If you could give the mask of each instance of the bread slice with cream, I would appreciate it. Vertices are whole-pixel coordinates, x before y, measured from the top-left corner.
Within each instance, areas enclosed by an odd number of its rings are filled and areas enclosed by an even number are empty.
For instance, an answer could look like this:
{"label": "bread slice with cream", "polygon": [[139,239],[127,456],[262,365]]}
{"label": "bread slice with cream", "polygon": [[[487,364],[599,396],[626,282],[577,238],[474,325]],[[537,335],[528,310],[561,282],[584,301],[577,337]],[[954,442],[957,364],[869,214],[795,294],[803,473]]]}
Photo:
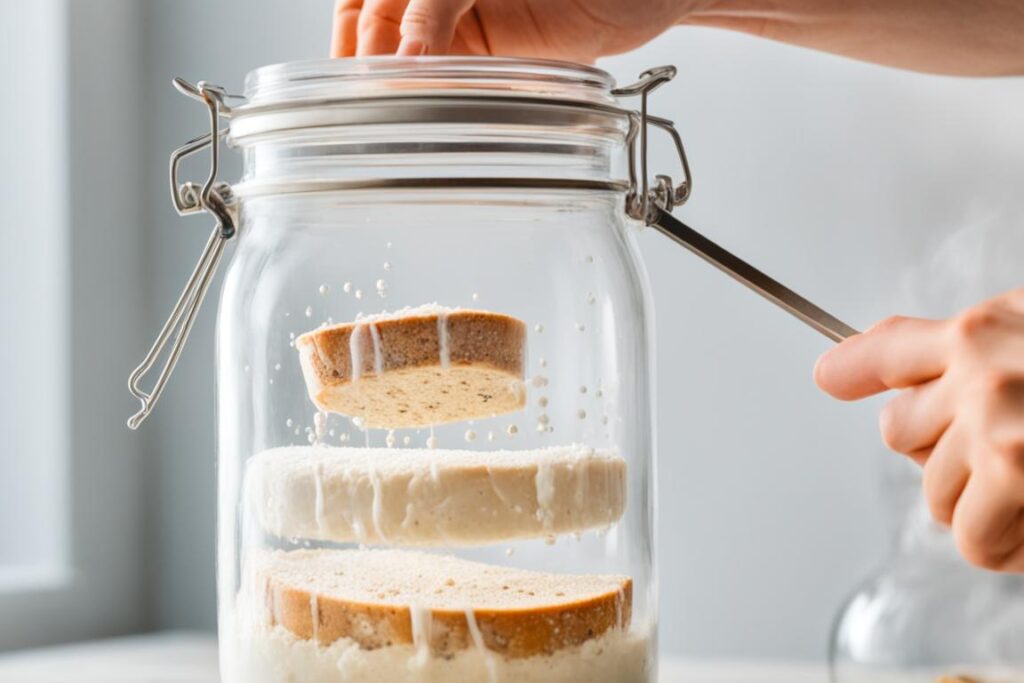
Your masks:
{"label": "bread slice with cream", "polygon": [[429,305],[361,318],[356,321],[319,328],[299,336],[295,342],[310,398],[322,410],[359,418],[366,427],[393,428],[421,427],[502,414],[522,408],[526,399],[523,380],[526,334],[524,322],[510,316],[486,311],[455,309]]}
{"label": "bread slice with cream", "polygon": [[517,539],[549,537],[607,527],[618,521],[626,507],[626,462],[618,453],[576,445],[517,451],[489,451],[297,446],[272,449],[256,455],[247,464],[245,489],[249,507],[264,530],[282,538],[427,546],[481,545]]}
{"label": "bread slice with cream", "polygon": [[267,625],[279,625],[296,636],[326,645],[347,637],[366,650],[411,644],[442,658],[474,646],[513,659],[554,653],[598,637],[612,629],[627,629],[631,614],[632,582],[625,576],[552,574],[478,563],[451,556],[404,550],[298,550],[267,552],[252,559],[252,578],[265,597]]}

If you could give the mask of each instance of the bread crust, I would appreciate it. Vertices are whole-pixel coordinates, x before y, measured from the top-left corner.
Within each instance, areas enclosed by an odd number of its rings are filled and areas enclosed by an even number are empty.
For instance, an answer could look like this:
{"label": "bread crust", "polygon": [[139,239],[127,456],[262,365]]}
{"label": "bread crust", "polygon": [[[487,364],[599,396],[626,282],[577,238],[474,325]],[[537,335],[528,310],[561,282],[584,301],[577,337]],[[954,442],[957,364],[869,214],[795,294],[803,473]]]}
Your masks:
{"label": "bread crust", "polygon": [[395,428],[418,427],[502,414],[521,408],[525,403],[524,372],[526,331],[524,322],[510,316],[493,312],[459,309],[423,312],[338,324],[307,332],[295,340],[311,400],[322,410],[363,418],[367,427]]}
{"label": "bread crust", "polygon": [[[632,582],[628,577],[614,576],[601,577],[546,574],[501,568],[458,559],[464,574],[441,586],[423,585],[420,594],[410,597],[409,583],[421,579],[411,567],[400,588],[389,588],[383,579],[378,601],[321,591],[287,572],[275,573],[272,561],[261,570],[270,625],[280,625],[299,638],[312,639],[323,645],[348,637],[365,649],[416,644],[414,620],[423,619],[427,645],[434,656],[446,657],[475,645],[473,630],[477,628],[485,648],[506,658],[523,658],[551,654],[565,648],[576,647],[615,628],[627,629],[631,618]],[[512,595],[507,604],[474,605],[456,609],[437,596],[444,591],[458,592],[461,581],[476,581],[475,589],[493,579],[493,591],[500,597]],[[530,596],[524,596],[523,605],[515,605],[516,592],[521,595],[532,577],[542,582],[563,584],[568,594],[575,581],[602,584],[597,590],[560,599],[556,597],[544,605],[532,604]],[[426,555],[412,551],[322,550],[285,553],[389,553],[388,561],[406,562],[414,568]],[[493,576],[495,569],[509,572],[506,580]],[[477,568],[488,568],[477,576]]]}

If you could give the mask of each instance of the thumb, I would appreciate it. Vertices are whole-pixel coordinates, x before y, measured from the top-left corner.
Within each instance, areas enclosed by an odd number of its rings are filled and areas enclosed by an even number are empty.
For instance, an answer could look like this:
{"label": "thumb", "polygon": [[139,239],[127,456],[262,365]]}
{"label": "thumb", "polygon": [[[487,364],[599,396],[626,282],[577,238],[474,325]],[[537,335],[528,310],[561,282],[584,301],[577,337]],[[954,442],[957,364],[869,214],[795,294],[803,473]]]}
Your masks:
{"label": "thumb", "polygon": [[400,56],[441,55],[447,53],[453,40],[456,27],[461,18],[472,6],[475,0],[411,0],[404,14],[400,28],[402,38],[398,51]]}

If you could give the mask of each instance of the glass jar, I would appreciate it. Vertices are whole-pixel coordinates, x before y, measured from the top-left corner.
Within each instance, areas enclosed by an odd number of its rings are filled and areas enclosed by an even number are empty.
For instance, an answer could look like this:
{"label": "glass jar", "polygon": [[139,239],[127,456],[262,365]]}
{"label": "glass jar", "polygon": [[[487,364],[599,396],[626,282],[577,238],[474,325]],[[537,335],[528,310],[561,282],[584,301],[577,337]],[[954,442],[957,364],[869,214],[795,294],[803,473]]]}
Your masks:
{"label": "glass jar", "polygon": [[[130,384],[144,407],[130,424],[137,425],[156,401],[228,240],[236,242],[220,300],[217,347],[219,482],[218,589],[222,679],[227,683],[369,681],[573,681],[631,683],[656,679],[657,585],[653,559],[654,473],[650,298],[635,240],[637,217],[684,200],[689,189],[659,177],[657,189],[638,188],[631,151],[639,137],[646,158],[646,115],[620,108],[616,95],[639,95],[666,80],[663,70],[621,92],[600,69],[554,62],[473,58],[380,58],[295,63],[257,69],[246,80],[245,103],[231,108],[218,87],[177,82],[179,89],[208,106],[212,134],[194,140],[172,156],[172,191],[180,213],[206,210],[218,225],[169,323]],[[244,155],[244,177],[232,187],[216,180],[221,119],[229,121],[228,142]],[[206,184],[177,184],[180,159],[209,146],[214,162]],[[147,395],[136,384],[177,330],[183,330],[155,389]],[[671,123],[651,120],[675,136]]]}
{"label": "glass jar", "polygon": [[986,683],[1024,683],[1024,577],[983,571],[969,566],[958,554],[952,536],[932,521],[922,498],[910,511],[896,552],[883,568],[858,589],[839,613],[832,638],[831,659],[833,683],[934,683],[941,680],[965,680]]}

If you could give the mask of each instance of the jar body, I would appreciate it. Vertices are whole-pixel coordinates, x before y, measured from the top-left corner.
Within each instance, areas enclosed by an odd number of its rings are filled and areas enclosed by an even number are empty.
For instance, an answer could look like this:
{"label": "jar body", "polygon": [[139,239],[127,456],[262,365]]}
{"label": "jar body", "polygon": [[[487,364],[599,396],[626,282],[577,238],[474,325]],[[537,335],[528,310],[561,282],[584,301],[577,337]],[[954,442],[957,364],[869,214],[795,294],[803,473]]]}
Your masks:
{"label": "jar body", "polygon": [[[227,683],[362,681],[652,681],[655,676],[656,581],[653,558],[654,468],[650,304],[643,270],[620,193],[599,191],[427,188],[272,194],[242,200],[238,244],[225,280],[218,321],[219,535],[218,584],[222,679]],[[404,448],[442,464],[450,449],[484,452],[499,450],[529,451],[573,444],[615,452],[625,461],[625,508],[611,526],[544,538],[491,539],[473,543],[429,543],[408,552],[453,556],[498,568],[515,568],[555,575],[611,575],[628,577],[632,591],[629,608],[614,627],[587,642],[529,657],[507,658],[477,638],[464,650],[440,654],[422,646],[424,624],[417,625],[414,610],[395,617],[414,637],[372,646],[325,636],[325,598],[310,598],[312,634],[282,627],[282,600],[252,568],[267,554],[304,553],[324,557],[365,547],[353,540],[312,539],[269,524],[261,510],[284,504],[252,493],[251,460],[270,449],[313,442],[316,459],[353,448]],[[318,417],[304,382],[294,338],[323,324],[342,323],[368,314],[430,303],[499,312],[521,320],[527,328],[524,408],[501,415],[419,429],[362,429],[348,417],[333,414]],[[293,504],[311,506],[310,516],[319,520],[325,504],[319,487],[315,497]],[[378,501],[375,488],[374,510],[402,501]],[[403,550],[403,543],[368,543]],[[472,605],[467,604],[467,622],[472,630]],[[545,492],[538,471],[537,498]]]}

